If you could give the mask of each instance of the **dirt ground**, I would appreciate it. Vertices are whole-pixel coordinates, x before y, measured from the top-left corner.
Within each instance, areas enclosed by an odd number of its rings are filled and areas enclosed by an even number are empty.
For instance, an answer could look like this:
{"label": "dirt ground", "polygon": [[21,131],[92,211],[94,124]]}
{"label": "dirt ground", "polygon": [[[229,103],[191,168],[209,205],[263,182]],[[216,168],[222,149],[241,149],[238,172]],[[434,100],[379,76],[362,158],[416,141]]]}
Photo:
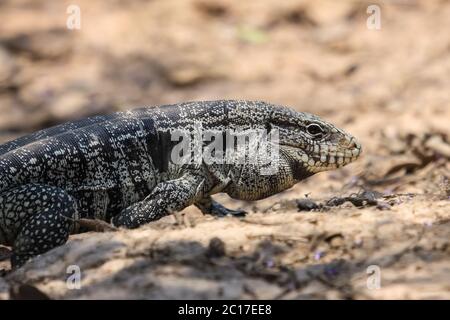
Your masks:
{"label": "dirt ground", "polygon": [[[100,298],[189,299],[235,298],[268,299],[450,299],[450,108],[450,1],[401,0],[391,1],[288,1],[170,0],[87,1],[2,0],[0,6],[0,140],[5,141],[34,130],[75,118],[138,106],[210,99],[243,99],[264,100],[317,114],[356,136],[363,144],[364,154],[357,162],[337,171],[319,174],[285,192],[258,202],[238,202],[220,194],[216,197],[232,208],[245,208],[249,213],[244,219],[205,217],[192,206],[177,214],[132,231],[91,232],[72,236],[68,243],[35,259],[16,272],[9,272],[8,248],[0,246],[0,298],[42,297],[72,299]],[[67,6],[75,2],[81,10],[81,30],[66,29]],[[367,29],[367,6],[375,3],[381,8],[381,30]],[[70,289],[67,285],[72,264],[81,270],[81,289]]]}

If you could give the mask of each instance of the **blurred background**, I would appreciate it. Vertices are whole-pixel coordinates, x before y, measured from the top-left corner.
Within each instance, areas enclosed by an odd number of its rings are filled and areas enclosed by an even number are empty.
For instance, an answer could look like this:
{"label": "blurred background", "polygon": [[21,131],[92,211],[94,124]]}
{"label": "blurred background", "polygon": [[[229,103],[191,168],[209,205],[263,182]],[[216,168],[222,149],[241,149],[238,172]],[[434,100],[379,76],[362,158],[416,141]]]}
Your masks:
{"label": "blurred background", "polygon": [[[394,125],[398,129],[406,127],[419,130],[418,126],[441,126],[444,130],[449,125],[438,121],[448,115],[450,87],[450,41],[449,26],[450,2],[443,0],[424,1],[416,0],[378,1],[381,12],[381,30],[369,30],[366,24],[369,14],[365,12],[371,1],[235,1],[221,0],[151,1],[139,0],[87,1],[1,0],[0,5],[0,98],[1,113],[0,128],[2,134],[25,132],[70,119],[140,105],[164,104],[187,100],[233,98],[258,99],[288,105],[337,120],[364,133]],[[81,10],[81,28],[70,30],[65,26],[71,14],[65,13],[70,4],[76,4]]]}
{"label": "blurred background", "polygon": [[[279,200],[303,197],[306,193],[318,198],[372,189],[394,199],[397,223],[408,227],[441,221],[443,225],[432,232],[426,243],[428,252],[449,256],[450,141],[450,0],[389,0],[381,1],[345,0],[283,1],[269,0],[247,1],[215,0],[78,0],[74,1],[46,0],[0,0],[0,142],[6,141],[35,130],[73,119],[140,106],[150,106],[191,100],[234,99],[262,100],[317,114],[356,136],[363,143],[364,155],[358,162],[338,171],[318,175],[281,195],[258,204],[240,203],[241,207],[256,211]],[[442,286],[448,279],[448,260],[437,260],[432,283]],[[405,233],[396,228],[386,232],[384,246],[409,240]],[[369,29],[367,21],[372,16],[366,9],[374,3],[380,8],[380,29]],[[381,223],[377,209],[367,209],[368,220],[355,220],[370,228]],[[67,27],[76,11],[67,10],[71,4],[80,10],[80,29]],[[407,286],[403,292],[389,291],[390,297],[404,298],[411,289]],[[344,253],[329,249],[328,259],[345,258]],[[354,240],[362,225],[344,235],[344,239]],[[430,288],[441,297],[449,292],[448,287]],[[406,204],[399,194],[421,195],[426,198],[410,198]],[[317,228],[327,225],[328,217],[318,216]],[[303,263],[316,262],[312,252]],[[416,257],[412,266],[417,267],[422,259]],[[414,292],[420,297],[421,283]],[[400,266],[392,272],[396,275],[404,266]],[[332,226],[346,227],[333,222]],[[389,213],[382,219],[391,219]]]}

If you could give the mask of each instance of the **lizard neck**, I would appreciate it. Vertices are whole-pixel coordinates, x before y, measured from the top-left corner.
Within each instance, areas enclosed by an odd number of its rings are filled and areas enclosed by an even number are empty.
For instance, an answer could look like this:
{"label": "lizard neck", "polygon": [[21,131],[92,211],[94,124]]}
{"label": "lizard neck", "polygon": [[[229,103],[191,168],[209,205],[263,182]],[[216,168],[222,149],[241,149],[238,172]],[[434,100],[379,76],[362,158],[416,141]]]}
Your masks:
{"label": "lizard neck", "polygon": [[293,180],[295,181],[294,184],[306,179],[315,174],[307,169],[307,165],[300,159],[302,158],[301,154],[301,150],[295,149],[290,147],[280,146],[280,152],[281,156],[285,161],[288,165]]}
{"label": "lizard neck", "polygon": [[256,200],[263,199],[290,188],[300,181],[314,174],[307,171],[301,162],[298,161],[293,155],[280,147],[280,155],[277,169],[273,174],[261,175],[261,167],[256,165],[246,164],[232,167],[229,174],[230,182],[224,190],[230,197],[241,200]]}

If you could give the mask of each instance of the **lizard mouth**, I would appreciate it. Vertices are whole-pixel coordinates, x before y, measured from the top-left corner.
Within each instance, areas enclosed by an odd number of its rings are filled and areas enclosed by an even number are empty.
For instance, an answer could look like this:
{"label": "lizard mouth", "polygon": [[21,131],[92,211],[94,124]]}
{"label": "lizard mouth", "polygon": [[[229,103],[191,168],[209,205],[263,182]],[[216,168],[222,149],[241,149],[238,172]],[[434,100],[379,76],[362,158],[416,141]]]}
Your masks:
{"label": "lizard mouth", "polygon": [[308,150],[299,152],[299,156],[301,156],[301,160],[307,170],[314,173],[324,171],[336,169],[344,166],[357,160],[362,151],[361,145],[353,137],[350,140],[342,141],[337,145],[324,144],[320,145],[316,145]]}

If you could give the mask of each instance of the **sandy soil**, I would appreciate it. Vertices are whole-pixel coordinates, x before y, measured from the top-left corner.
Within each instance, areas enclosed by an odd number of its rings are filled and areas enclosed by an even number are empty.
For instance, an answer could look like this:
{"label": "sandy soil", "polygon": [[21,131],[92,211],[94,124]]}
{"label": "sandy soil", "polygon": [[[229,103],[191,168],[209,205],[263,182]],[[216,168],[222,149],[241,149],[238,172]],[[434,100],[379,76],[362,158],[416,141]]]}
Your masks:
{"label": "sandy soil", "polygon": [[[0,3],[0,138],[4,141],[37,129],[79,117],[137,106],[170,103],[188,100],[235,98],[265,100],[317,114],[354,134],[363,143],[364,155],[356,163],[337,171],[319,174],[283,193],[261,201],[249,203],[232,200],[222,195],[216,196],[230,207],[247,209],[250,213],[244,219],[204,217],[194,207],[133,231],[92,232],[71,237],[67,244],[39,257],[16,272],[9,273],[8,248],[0,247],[0,274],[0,298],[42,297],[59,298],[132,298],[163,299],[167,298],[354,299],[450,299],[450,69],[450,1],[380,1],[382,23],[380,31],[366,28],[368,2],[364,1],[264,1],[193,0],[185,1],[96,1],[78,0],[82,15],[81,30],[67,30],[66,23],[68,1],[7,0]],[[79,266],[82,274],[81,290],[70,290],[66,284],[70,264]],[[376,265],[381,273],[380,289],[368,288],[374,278],[367,272]]]}

